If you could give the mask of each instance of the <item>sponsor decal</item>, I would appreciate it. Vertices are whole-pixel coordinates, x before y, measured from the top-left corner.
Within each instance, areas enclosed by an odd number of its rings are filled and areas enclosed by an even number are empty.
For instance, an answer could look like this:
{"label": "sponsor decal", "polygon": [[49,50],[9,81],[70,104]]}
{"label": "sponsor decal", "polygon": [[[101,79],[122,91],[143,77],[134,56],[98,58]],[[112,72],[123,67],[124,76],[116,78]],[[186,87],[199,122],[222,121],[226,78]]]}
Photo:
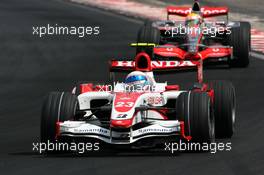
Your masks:
{"label": "sponsor decal", "polygon": [[[152,68],[168,68],[181,67],[192,66],[196,66],[196,64],[195,64],[191,61],[151,61],[151,64]],[[133,67],[135,66],[135,62],[133,61],[113,61],[113,65],[111,66],[116,67]]]}
{"label": "sponsor decal", "polygon": [[142,134],[146,133],[150,133],[155,132],[164,133],[173,132],[173,128],[160,128],[162,129],[158,128],[142,128],[144,129],[139,129],[138,132]]}
{"label": "sponsor decal", "polygon": [[99,133],[106,134],[107,132],[107,130],[100,128],[92,128],[90,129],[74,129],[74,132],[79,133]]}
{"label": "sponsor decal", "polygon": [[[228,9],[226,8],[201,8],[201,13],[204,15],[211,15],[220,14],[224,14],[228,12]],[[190,8],[176,8],[172,7],[168,9],[168,12],[173,13],[179,14],[183,14],[187,15],[187,14],[191,13],[192,9]]]}
{"label": "sponsor decal", "polygon": [[127,114],[117,114],[119,115],[115,118],[126,118],[127,116]]}
{"label": "sponsor decal", "polygon": [[163,100],[162,97],[148,97],[147,99],[147,103],[151,105],[162,105],[163,104]]}

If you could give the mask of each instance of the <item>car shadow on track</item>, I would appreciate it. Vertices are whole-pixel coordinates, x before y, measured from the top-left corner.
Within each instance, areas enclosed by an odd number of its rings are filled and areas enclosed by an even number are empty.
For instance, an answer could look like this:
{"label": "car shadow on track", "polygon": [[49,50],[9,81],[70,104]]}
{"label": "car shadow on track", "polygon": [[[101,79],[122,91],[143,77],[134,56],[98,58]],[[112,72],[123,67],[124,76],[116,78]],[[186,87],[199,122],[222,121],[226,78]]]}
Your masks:
{"label": "car shadow on track", "polygon": [[57,153],[41,153],[41,154],[37,152],[18,152],[10,153],[7,155],[12,156],[27,156],[35,158],[72,158],[74,157],[85,158],[94,157],[92,158],[99,157],[148,157],[152,156],[161,157],[176,157],[187,154],[210,154],[207,152],[183,152],[185,151],[170,152],[162,150],[147,150],[149,151],[143,150],[127,150],[125,151],[111,151],[93,152],[77,153],[77,152]]}

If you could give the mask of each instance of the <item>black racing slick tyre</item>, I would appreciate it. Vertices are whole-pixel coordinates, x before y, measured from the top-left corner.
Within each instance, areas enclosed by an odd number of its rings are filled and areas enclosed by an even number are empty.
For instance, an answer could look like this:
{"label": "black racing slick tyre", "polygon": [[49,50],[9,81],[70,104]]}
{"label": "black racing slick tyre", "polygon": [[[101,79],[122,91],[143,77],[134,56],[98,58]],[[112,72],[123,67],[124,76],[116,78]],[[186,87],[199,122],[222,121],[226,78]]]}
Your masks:
{"label": "black racing slick tyre", "polygon": [[240,22],[240,26],[231,28],[231,33],[229,37],[229,45],[233,47],[233,55],[234,59],[232,60],[230,60],[230,66],[233,67],[247,67],[249,64],[249,60],[251,45],[251,26],[249,22]]}
{"label": "black racing slick tyre", "polygon": [[52,92],[47,95],[45,99],[42,107],[41,120],[41,132],[40,130],[41,136],[41,142],[47,143],[47,141],[51,142],[55,142],[56,140],[56,123],[59,122],[63,122],[69,120],[73,120],[76,112],[78,108],[78,101],[76,96],[70,93],[66,92]]}
{"label": "black racing slick tyre", "polygon": [[[149,20],[147,20],[143,26],[139,29],[137,37],[137,43],[152,43],[158,45],[160,42],[160,33],[159,29],[152,26],[153,22]],[[147,53],[148,55],[152,56],[153,54],[153,47],[137,47],[137,54],[143,51]]]}
{"label": "black racing slick tyre", "polygon": [[195,92],[189,91],[191,92],[185,92],[180,94],[177,100],[176,107],[177,114],[177,119],[181,121],[184,121],[184,125],[185,135],[190,136],[191,136],[191,140],[192,142],[203,143],[210,143],[214,142],[215,138],[214,125],[214,117],[211,106],[211,102],[210,98],[207,93],[201,92]]}
{"label": "black racing slick tyre", "polygon": [[216,138],[231,138],[233,134],[235,126],[235,122],[236,104],[236,100],[235,91],[234,87],[231,82],[225,81],[211,81],[213,82],[209,82],[209,88],[214,90],[214,100],[213,104],[215,120],[215,126]]}

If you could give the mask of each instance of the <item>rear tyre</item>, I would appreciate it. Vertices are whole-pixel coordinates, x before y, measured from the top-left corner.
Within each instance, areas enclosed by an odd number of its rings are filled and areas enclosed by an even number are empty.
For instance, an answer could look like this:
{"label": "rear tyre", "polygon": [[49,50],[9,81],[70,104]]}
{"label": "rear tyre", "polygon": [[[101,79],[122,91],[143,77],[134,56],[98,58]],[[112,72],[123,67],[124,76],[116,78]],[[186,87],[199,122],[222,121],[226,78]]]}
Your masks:
{"label": "rear tyre", "polygon": [[214,117],[211,106],[211,102],[209,97],[207,93],[201,92],[190,92],[192,91],[188,92],[181,93],[177,100],[176,106],[177,114],[177,119],[181,121],[184,121],[185,130],[185,134],[192,137],[192,142],[203,143],[210,143],[214,142],[215,135],[214,128]]}
{"label": "rear tyre", "polygon": [[235,67],[247,67],[249,64],[249,54],[251,47],[251,26],[249,22],[240,22],[240,26],[239,27],[235,27],[231,29],[231,33],[229,37],[229,45],[233,47],[233,52],[234,60],[230,60],[230,66]]}
{"label": "rear tyre", "polygon": [[213,105],[214,111],[215,121],[215,125],[216,137],[219,138],[231,138],[233,134],[235,126],[235,122],[236,104],[235,90],[234,87],[231,82],[225,81],[211,81],[213,82],[209,82],[209,88],[214,90],[214,101]]}
{"label": "rear tyre", "polygon": [[[147,20],[143,26],[139,29],[137,37],[137,43],[153,43],[157,45],[160,43],[160,33],[159,29],[156,28],[152,26],[153,22],[148,20]],[[144,51],[145,52],[150,56],[153,56],[153,48],[151,47],[137,47],[137,54]]]}
{"label": "rear tyre", "polygon": [[63,122],[69,120],[73,120],[76,112],[78,108],[78,101],[76,96],[70,93],[66,92],[52,92],[47,95],[47,96],[44,101],[42,109],[41,118],[41,142],[47,143],[48,141],[52,143],[56,142],[56,122]]}

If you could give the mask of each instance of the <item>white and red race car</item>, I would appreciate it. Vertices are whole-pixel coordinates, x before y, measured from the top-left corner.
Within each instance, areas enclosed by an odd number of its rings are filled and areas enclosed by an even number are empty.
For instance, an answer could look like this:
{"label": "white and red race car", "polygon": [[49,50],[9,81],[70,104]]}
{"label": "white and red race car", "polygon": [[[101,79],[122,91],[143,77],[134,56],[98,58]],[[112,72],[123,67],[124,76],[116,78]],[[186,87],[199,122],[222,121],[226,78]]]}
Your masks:
{"label": "white and red race car", "polygon": [[[87,140],[98,140],[113,145],[134,145],[141,146],[156,143],[160,143],[165,140],[176,140],[179,138],[199,143],[204,142],[209,143],[214,142],[215,137],[232,137],[235,120],[235,93],[233,85],[229,82],[224,81],[203,83],[203,71],[202,60],[190,61],[152,61],[147,53],[142,52],[136,56],[135,61],[122,61],[112,60],[110,68],[112,75],[118,71],[132,71],[124,83],[116,82],[114,84],[104,85],[88,83],[81,83],[74,88],[72,92],[50,92],[43,104],[41,120],[41,141],[45,142],[49,141],[54,142],[62,140],[66,138],[72,140],[82,139]],[[165,71],[189,68],[190,67],[198,67],[198,81],[191,89],[185,90],[181,90],[179,85],[168,85],[167,82],[160,83],[156,82],[152,71]],[[140,90],[130,89],[131,86],[126,86],[132,82],[141,83],[146,80],[152,80],[150,84],[144,84]]]}

